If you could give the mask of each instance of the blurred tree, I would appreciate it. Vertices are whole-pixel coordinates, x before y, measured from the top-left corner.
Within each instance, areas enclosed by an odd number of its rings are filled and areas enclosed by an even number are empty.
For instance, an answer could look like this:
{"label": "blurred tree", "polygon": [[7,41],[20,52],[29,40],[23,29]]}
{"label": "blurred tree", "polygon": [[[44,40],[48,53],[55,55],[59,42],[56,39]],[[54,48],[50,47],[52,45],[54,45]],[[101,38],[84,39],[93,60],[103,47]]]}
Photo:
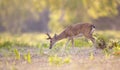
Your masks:
{"label": "blurred tree", "polygon": [[3,25],[6,29],[7,30],[11,32],[15,32],[20,30],[21,25],[26,18],[27,18],[30,13],[28,11],[30,10],[28,9],[30,1],[28,4],[28,0],[23,1],[25,0],[1,0],[0,3],[0,19],[1,19],[0,23],[3,24]]}
{"label": "blurred tree", "polygon": [[[32,28],[36,28],[36,30],[42,30],[42,29],[46,31],[48,30],[46,26],[47,26],[48,23],[50,23],[50,26],[55,24],[58,23],[58,24],[57,28],[60,25],[64,26],[68,25],[68,23],[84,22],[88,22],[92,20],[90,19],[97,19],[101,17],[112,17],[118,14],[117,8],[120,4],[120,1],[118,0],[0,0],[0,26],[5,27],[2,29],[4,29],[11,32],[21,32],[22,28],[26,29],[26,32],[28,27],[28,29],[32,27]],[[29,22],[26,23],[28,24],[24,24],[27,22],[25,21],[33,21],[30,26],[29,23]],[[44,14],[43,12],[48,12]],[[52,28],[51,26],[50,28]],[[47,17],[44,17],[45,16]]]}
{"label": "blurred tree", "polygon": [[[120,1],[118,0],[61,0],[59,1],[51,0],[52,8],[51,7],[52,12],[51,16],[53,17],[50,17],[52,22],[51,25],[58,23],[62,23],[61,25],[66,26],[66,24],[69,25],[66,23],[70,23],[83,22],[91,22],[91,20],[96,19],[98,19],[102,17],[113,17],[117,15],[118,15],[118,11],[117,9],[120,4]],[[60,25],[57,26],[56,25],[56,29],[54,27],[54,30],[59,30],[58,29],[57,27]],[[60,22],[57,20],[61,19],[59,20],[63,19],[61,20],[65,22]],[[55,17],[53,16],[54,14],[55,16]]]}

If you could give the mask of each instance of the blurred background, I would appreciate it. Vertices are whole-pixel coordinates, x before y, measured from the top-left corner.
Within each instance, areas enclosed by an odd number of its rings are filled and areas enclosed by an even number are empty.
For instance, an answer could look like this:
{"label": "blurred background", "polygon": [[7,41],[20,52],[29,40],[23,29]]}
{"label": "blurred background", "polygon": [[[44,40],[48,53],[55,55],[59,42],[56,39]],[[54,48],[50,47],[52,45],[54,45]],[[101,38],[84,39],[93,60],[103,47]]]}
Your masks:
{"label": "blurred background", "polygon": [[[107,70],[105,69],[114,70],[119,70],[120,66],[120,57],[116,57],[116,56],[120,56],[120,0],[0,0],[0,70],[29,70],[27,69],[34,70],[79,70],[79,69],[84,70]],[[50,33],[51,37],[53,37],[54,33],[59,33],[65,29],[68,26],[72,24],[79,23],[85,23],[83,22],[88,22],[93,24],[96,26],[96,30],[93,35],[96,40],[95,46],[93,46],[93,43],[89,40],[84,37],[78,38],[74,40],[74,46],[76,47],[72,47],[72,43],[71,42],[67,42],[67,39],[62,40],[56,43],[52,49],[49,49],[50,43],[50,41],[45,39],[48,37],[45,33],[48,32]],[[51,66],[51,64],[56,65],[56,68],[55,66]],[[59,65],[60,66],[62,67],[59,69]],[[99,50],[99,49],[103,49],[104,50]]]}
{"label": "blurred background", "polygon": [[0,0],[0,32],[9,32],[14,34],[18,33],[35,32],[41,32],[39,33],[48,32],[55,32],[60,31],[70,24],[72,24],[80,22],[90,22],[96,25],[96,28],[99,30],[120,30],[120,0]]}

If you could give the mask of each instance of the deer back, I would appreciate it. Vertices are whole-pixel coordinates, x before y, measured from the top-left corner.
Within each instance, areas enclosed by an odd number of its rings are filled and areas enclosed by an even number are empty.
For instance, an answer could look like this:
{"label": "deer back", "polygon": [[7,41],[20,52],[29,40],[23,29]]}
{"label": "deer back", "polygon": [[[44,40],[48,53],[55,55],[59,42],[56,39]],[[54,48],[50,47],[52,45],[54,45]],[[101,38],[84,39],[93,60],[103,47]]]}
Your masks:
{"label": "deer back", "polygon": [[67,27],[63,32],[67,37],[75,36],[81,33],[82,34],[86,34],[90,33],[93,27],[93,25],[88,23],[83,23],[85,24],[75,24]]}

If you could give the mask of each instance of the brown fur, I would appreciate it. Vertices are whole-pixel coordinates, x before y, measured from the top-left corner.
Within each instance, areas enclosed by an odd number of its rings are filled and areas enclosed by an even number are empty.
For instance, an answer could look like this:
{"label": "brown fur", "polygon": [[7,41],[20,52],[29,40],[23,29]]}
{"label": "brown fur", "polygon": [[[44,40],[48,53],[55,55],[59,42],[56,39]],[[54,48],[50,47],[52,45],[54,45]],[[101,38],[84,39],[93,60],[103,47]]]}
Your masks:
{"label": "brown fur", "polygon": [[[93,31],[92,31],[94,27],[95,29],[95,26],[91,24],[87,23],[82,24],[78,23],[78,24],[71,25],[69,26],[62,32],[58,35],[56,35],[52,38],[50,40],[50,49],[51,49],[54,43],[60,40],[65,38],[69,38],[69,41],[70,39],[73,45],[74,43],[74,42],[73,38],[80,35],[81,34],[92,41],[94,44],[95,40],[92,35]],[[49,33],[48,36],[50,37]]]}

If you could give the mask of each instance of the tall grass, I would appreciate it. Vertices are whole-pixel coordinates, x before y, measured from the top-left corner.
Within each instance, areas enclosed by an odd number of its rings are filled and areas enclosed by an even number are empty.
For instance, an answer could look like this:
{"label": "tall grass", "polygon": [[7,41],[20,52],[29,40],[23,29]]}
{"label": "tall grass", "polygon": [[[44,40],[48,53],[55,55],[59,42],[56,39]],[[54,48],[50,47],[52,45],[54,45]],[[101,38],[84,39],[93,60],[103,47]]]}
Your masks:
{"label": "tall grass", "polygon": [[[40,53],[43,54],[44,50],[43,52],[44,48],[49,48],[49,40],[46,40],[47,37],[46,34],[36,33],[32,34],[34,33],[27,33],[19,35],[14,35],[7,33],[2,33],[4,34],[0,34],[0,49],[3,48],[11,49],[11,48],[16,46],[23,47],[35,47],[40,49]],[[120,32],[118,31],[96,31],[94,35],[94,36],[99,44],[102,44],[100,43],[102,39],[103,40],[104,40],[106,44],[107,48],[109,46],[113,46],[111,47],[115,46],[115,42],[114,44],[115,41],[118,45],[120,40]],[[79,38],[75,39],[75,47],[80,47],[78,48],[83,47],[87,47],[85,46],[89,47],[92,46],[92,42],[91,41],[86,39],[83,37],[81,38]],[[67,41],[65,38],[64,40],[62,40],[56,43],[54,47],[53,47],[57,53],[58,49],[62,48],[64,45],[65,47],[65,45]],[[71,44],[70,41],[67,47],[71,47]],[[119,49],[119,45],[117,48],[118,49]],[[115,50],[116,48],[113,50],[117,51]]]}

